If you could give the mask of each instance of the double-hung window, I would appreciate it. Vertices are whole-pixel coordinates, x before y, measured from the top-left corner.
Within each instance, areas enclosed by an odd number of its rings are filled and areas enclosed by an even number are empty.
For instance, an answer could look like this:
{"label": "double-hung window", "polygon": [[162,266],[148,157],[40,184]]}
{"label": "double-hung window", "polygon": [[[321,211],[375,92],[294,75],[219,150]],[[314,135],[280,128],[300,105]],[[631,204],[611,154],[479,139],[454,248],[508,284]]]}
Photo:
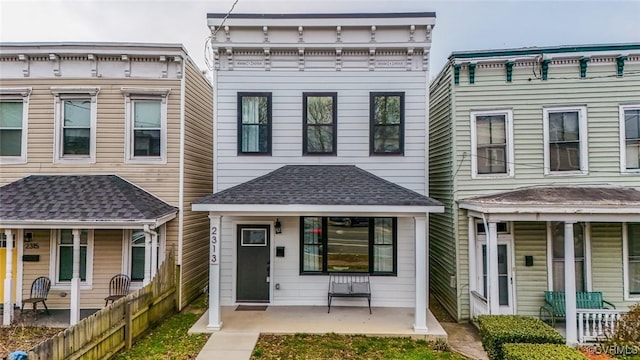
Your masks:
{"label": "double-hung window", "polygon": [[271,93],[248,93],[238,93],[238,154],[271,155],[271,141],[272,107],[271,103],[272,99]]}
{"label": "double-hung window", "polygon": [[303,155],[336,155],[337,139],[337,93],[303,93]]}
{"label": "double-hung window", "polygon": [[588,169],[587,150],[587,130],[586,107],[568,107],[564,108],[544,108],[545,170],[545,174],[580,173],[586,173]]}
{"label": "double-hung window", "polygon": [[625,275],[627,283],[626,285],[627,289],[626,294],[627,300],[636,299],[640,298],[640,223],[626,223],[625,252]]}
{"label": "double-hung window", "polygon": [[31,88],[0,88],[0,163],[17,163],[26,161],[28,101]]}
{"label": "double-hung window", "polygon": [[[552,276],[551,282],[553,291],[564,291],[565,285],[565,279],[564,228],[564,222],[550,222],[550,233],[552,264],[551,272]],[[574,247],[576,291],[587,291],[587,266],[585,266],[587,245],[585,235],[586,232],[584,223],[573,223],[574,240]]]}
{"label": "double-hung window", "polygon": [[[142,229],[138,230],[124,231],[124,248],[128,250],[128,251],[123,258],[123,273],[129,274],[132,282],[142,282],[144,279],[144,274],[146,265],[145,248],[145,232]],[[162,231],[163,227],[159,227],[154,230],[157,234],[156,261],[156,265],[159,266],[164,259],[164,239]]]}
{"label": "double-hung window", "polygon": [[99,88],[51,88],[55,101],[55,150],[54,158],[56,162],[95,162],[96,156],[97,97]]}
{"label": "double-hung window", "polygon": [[301,259],[300,270],[301,274],[320,274],[330,272],[362,272],[377,275],[395,275],[397,267],[396,261],[397,245],[397,218],[339,217],[301,217]]}
{"label": "double-hung window", "polygon": [[125,161],[131,163],[166,163],[167,145],[167,99],[170,89],[158,88],[123,88],[121,90],[125,96],[126,129],[125,138]]}
{"label": "double-hung window", "polygon": [[512,114],[511,110],[500,110],[496,111],[479,111],[471,113],[472,136],[471,140],[472,174],[473,177],[493,176],[512,176],[514,171],[513,160],[512,123]]}
{"label": "double-hung window", "polygon": [[620,138],[621,148],[621,172],[640,172],[640,105],[624,105],[620,107],[620,124],[621,134]]}
{"label": "double-hung window", "polygon": [[370,92],[370,155],[380,155],[391,154],[402,155],[404,150],[404,92]]}
{"label": "double-hung window", "polygon": [[[59,285],[69,284],[73,275],[73,231],[70,229],[61,229],[59,230],[52,230],[53,234],[52,238],[53,242],[51,257],[52,258],[51,267],[52,279],[55,279],[54,284],[61,284]],[[93,234],[93,230],[82,229],[80,233],[80,275],[81,285],[90,285],[92,277]]]}

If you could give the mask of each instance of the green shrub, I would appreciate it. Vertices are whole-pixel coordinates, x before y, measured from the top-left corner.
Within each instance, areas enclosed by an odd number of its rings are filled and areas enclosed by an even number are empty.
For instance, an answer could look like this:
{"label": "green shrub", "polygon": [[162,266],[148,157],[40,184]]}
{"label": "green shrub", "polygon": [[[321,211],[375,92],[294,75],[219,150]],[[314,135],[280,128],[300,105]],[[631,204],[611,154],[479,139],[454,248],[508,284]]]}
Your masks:
{"label": "green shrub", "polygon": [[477,319],[480,330],[480,336],[484,348],[492,360],[503,360],[502,344],[511,343],[565,344],[565,339],[555,329],[538,319],[531,317],[515,315],[481,315]]}
{"label": "green shrub", "polygon": [[536,344],[519,343],[515,344],[504,344],[503,346],[504,360],[583,360],[587,359],[579,350],[565,345],[555,344]]}
{"label": "green shrub", "polygon": [[616,325],[615,331],[610,336],[607,342],[608,345],[619,346],[640,346],[640,304],[635,305],[630,307],[628,313],[624,314]]}

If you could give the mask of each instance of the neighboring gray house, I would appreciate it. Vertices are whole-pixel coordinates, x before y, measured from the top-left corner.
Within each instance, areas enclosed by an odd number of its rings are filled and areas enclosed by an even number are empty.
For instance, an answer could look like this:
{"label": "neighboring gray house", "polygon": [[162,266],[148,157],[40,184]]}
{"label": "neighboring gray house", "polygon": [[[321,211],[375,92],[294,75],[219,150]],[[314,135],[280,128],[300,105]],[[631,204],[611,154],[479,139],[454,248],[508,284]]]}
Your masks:
{"label": "neighboring gray house", "polygon": [[430,216],[431,292],[458,321],[486,313],[538,315],[546,290],[567,291],[567,341],[586,340],[589,335],[577,330],[574,291],[600,291],[622,311],[640,300],[640,103],[640,44],[610,44],[461,52],[454,52],[446,65],[431,84],[429,167],[430,195],[445,203],[445,213]]}
{"label": "neighboring gray house", "polygon": [[[419,333],[427,333],[428,299],[427,216],[432,212],[443,211],[442,204],[427,197],[428,59],[435,13],[371,14],[231,14],[219,30],[218,26],[226,14],[207,14],[212,33],[214,96],[214,193],[194,202],[193,210],[208,212],[211,221],[209,329],[220,329],[223,322],[220,307],[256,303],[277,306],[327,306],[328,272],[355,272],[371,274],[372,307],[402,307],[411,309],[412,318],[398,319]],[[336,299],[335,305],[363,306],[361,299]]]}

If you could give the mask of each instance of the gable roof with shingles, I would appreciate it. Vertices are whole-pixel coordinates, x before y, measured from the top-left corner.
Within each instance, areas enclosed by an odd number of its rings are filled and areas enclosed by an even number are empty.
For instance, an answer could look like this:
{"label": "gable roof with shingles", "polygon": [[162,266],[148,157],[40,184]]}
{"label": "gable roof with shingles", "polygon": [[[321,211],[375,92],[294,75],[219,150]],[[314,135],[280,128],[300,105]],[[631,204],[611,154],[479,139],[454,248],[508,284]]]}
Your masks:
{"label": "gable roof with shingles", "polygon": [[292,205],[357,205],[380,206],[443,206],[438,201],[381,178],[371,173],[352,165],[286,165],[267,174],[249,181],[224,190],[195,200],[193,204]]}
{"label": "gable roof with shingles", "polygon": [[32,175],[0,187],[0,222],[9,221],[50,221],[54,220],[93,221],[135,221],[154,220],[178,212],[177,208],[168,204],[151,194],[115,175]]}

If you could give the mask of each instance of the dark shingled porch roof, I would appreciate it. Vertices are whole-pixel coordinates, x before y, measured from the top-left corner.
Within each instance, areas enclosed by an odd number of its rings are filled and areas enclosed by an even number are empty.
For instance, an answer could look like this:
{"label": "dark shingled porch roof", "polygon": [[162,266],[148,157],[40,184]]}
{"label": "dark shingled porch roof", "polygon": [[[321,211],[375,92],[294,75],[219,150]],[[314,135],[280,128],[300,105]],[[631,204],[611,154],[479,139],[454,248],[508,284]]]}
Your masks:
{"label": "dark shingled porch roof", "polygon": [[440,202],[381,178],[357,167],[352,165],[287,165],[262,176],[222,191],[195,200],[193,204],[239,204],[246,205],[255,204],[288,205],[292,204],[301,205],[354,205],[377,206],[443,206]]}
{"label": "dark shingled porch roof", "polygon": [[175,213],[179,210],[149,193],[115,175],[32,175],[0,187],[0,222],[11,221],[65,220],[86,221],[129,221],[154,220]]}

